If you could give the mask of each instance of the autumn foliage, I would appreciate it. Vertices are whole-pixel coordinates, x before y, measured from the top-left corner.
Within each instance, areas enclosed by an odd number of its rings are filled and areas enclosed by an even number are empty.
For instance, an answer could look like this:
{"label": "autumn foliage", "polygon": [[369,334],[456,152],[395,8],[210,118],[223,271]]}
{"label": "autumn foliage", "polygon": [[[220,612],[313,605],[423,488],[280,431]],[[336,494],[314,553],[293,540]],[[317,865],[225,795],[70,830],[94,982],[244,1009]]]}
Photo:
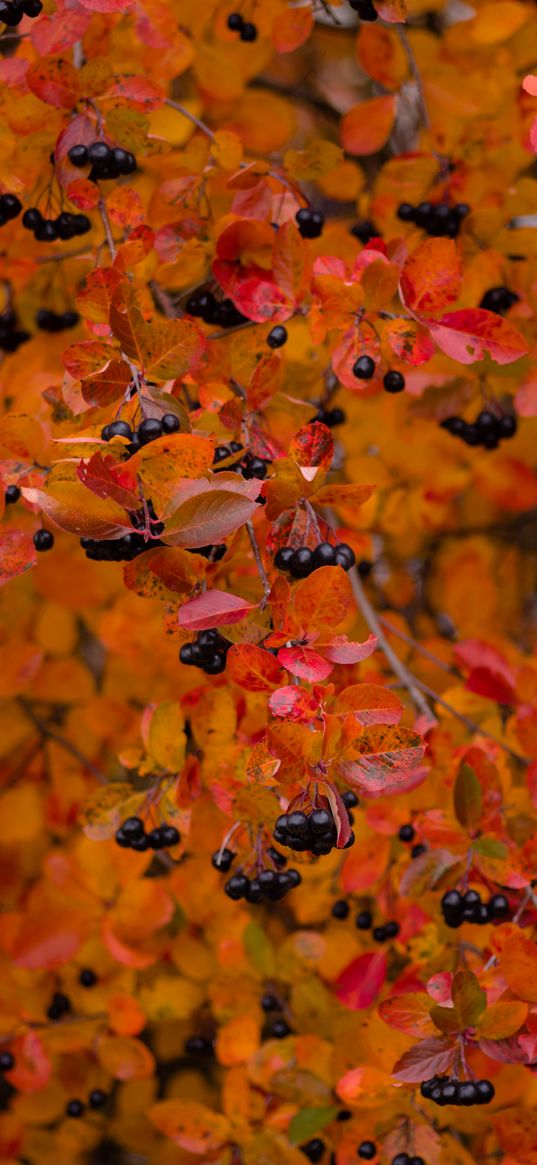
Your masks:
{"label": "autumn foliage", "polygon": [[537,386],[537,79],[534,75],[537,12],[530,0],[333,0],[30,0],[0,0],[1,173],[0,178],[0,696],[0,966],[0,1159],[8,1165],[275,1165],[377,1163],[381,1165],[537,1165],[537,631],[535,602]]}

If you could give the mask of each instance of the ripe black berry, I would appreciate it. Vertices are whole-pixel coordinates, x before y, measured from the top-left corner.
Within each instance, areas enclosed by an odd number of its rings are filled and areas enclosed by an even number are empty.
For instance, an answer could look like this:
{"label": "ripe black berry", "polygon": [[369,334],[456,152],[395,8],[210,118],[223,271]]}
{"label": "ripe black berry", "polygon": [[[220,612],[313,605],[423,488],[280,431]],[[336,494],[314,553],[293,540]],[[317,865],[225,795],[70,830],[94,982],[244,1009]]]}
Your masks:
{"label": "ripe black berry", "polygon": [[368,910],[363,910],[358,913],[355,924],[358,929],[366,930],[371,928],[372,924],[372,913]]}
{"label": "ripe black berry", "polygon": [[236,855],[226,847],[213,853],[211,861],[214,868],[221,872],[227,872],[230,868],[233,861]]}
{"label": "ripe black berry", "polygon": [[275,1019],[271,1024],[269,1029],[270,1037],[278,1039],[282,1039],[289,1035],[291,1030],[286,1021],[280,1018],[281,1019]]}
{"label": "ripe black berry", "polygon": [[10,1051],[7,1050],[0,1053],[0,1072],[5,1072],[10,1071],[14,1067],[15,1063],[15,1058]]}
{"label": "ripe black berry", "polygon": [[359,802],[357,795],[351,790],[348,790],[342,793],[342,799],[344,804],[346,808],[351,809],[357,806]]}
{"label": "ripe black berry", "polygon": [[240,39],[245,42],[254,42],[257,38],[258,35],[256,26],[251,22],[244,22],[239,32]]}
{"label": "ripe black berry", "polygon": [[252,457],[247,460],[242,472],[244,478],[248,480],[253,479],[263,480],[266,476],[267,472],[267,462],[258,457]]}
{"label": "ripe black berry", "polygon": [[406,1153],[400,1153],[393,1157],[392,1160],[391,1165],[410,1165],[410,1156]]}
{"label": "ripe black berry", "polygon": [[475,1086],[477,1093],[477,1104],[487,1104],[492,1100],[495,1094],[495,1090],[493,1085],[490,1081],[482,1079],[476,1082]]}
{"label": "ripe black berry", "polygon": [[470,1106],[478,1102],[478,1091],[476,1085],[473,1081],[463,1081],[459,1083],[457,1090],[457,1103],[463,1106]]}
{"label": "ripe black berry", "polygon": [[131,840],[137,839],[143,836],[144,832],[144,826],[142,820],[137,816],[131,816],[124,821],[121,827],[124,834]]}
{"label": "ripe black berry", "polygon": [[404,202],[399,205],[397,212],[397,217],[402,221],[414,221],[415,209],[411,203]]}
{"label": "ripe black berry", "polygon": [[355,378],[367,380],[373,377],[375,370],[375,362],[370,356],[364,355],[356,360],[352,370]]}
{"label": "ripe black berry", "polygon": [[423,201],[415,208],[414,215],[414,220],[417,224],[419,226],[423,228],[427,228],[433,208],[431,203],[427,201]]}
{"label": "ripe black berry", "polygon": [[384,928],[385,938],[393,938],[397,936],[399,932],[400,928],[399,924],[395,920],[391,920],[385,924]]}
{"label": "ripe black berry", "polygon": [[232,31],[240,31],[243,25],[243,19],[241,13],[235,12],[229,15],[227,19],[227,27]]}
{"label": "ripe black berry", "polygon": [[80,985],[86,988],[90,988],[96,984],[98,980],[96,973],[90,968],[83,968],[79,974],[79,981]]}
{"label": "ripe black berry", "polygon": [[314,211],[310,208],[306,207],[299,210],[295,216],[299,231],[302,237],[312,239],[320,237],[324,224],[324,215],[318,211]]}
{"label": "ripe black berry", "polygon": [[54,535],[49,531],[45,529],[41,529],[36,531],[33,537],[33,541],[36,551],[41,552],[50,550],[54,544]]}
{"label": "ripe black berry", "polygon": [[4,500],[6,505],[15,504],[19,499],[21,495],[21,492],[19,487],[13,484],[8,486],[5,491]]}
{"label": "ripe black berry", "polygon": [[380,232],[371,220],[363,220],[363,221],[354,225],[351,229],[350,233],[364,245],[366,244],[374,238],[380,237]]}
{"label": "ripe black berry", "polygon": [[140,440],[142,444],[148,443],[158,438],[162,435],[162,425],[160,420],[156,418],[145,418],[140,424],[137,431]]}
{"label": "ripe black berry", "polygon": [[271,1012],[269,1011],[277,1010],[279,1006],[278,1001],[274,995],[269,993],[267,993],[262,996],[261,1001],[261,1006],[264,1012]]}
{"label": "ripe black berry", "polygon": [[313,553],[311,549],[307,547],[302,547],[294,551],[290,564],[290,572],[293,578],[298,579],[307,577],[310,574],[313,567]]}
{"label": "ripe black berry", "polygon": [[508,439],[515,435],[517,428],[517,421],[515,415],[505,415],[498,419],[498,433],[501,438]]}
{"label": "ripe black berry", "polygon": [[100,1089],[93,1089],[89,1095],[89,1104],[92,1109],[101,1109],[107,1102],[108,1098],[108,1094],[104,1091]]}
{"label": "ripe black berry", "polygon": [[341,566],[346,571],[350,570],[356,561],[355,553],[349,545],[344,543],[339,543],[336,547],[336,564]]}
{"label": "ripe black berry", "polygon": [[235,874],[227,881],[224,888],[227,895],[234,900],[238,900],[243,897],[249,886],[249,880],[245,875],[239,874]]}
{"label": "ripe black berry", "polygon": [[373,1141],[365,1140],[359,1144],[357,1151],[357,1155],[364,1160],[371,1160],[376,1156],[377,1150],[376,1144]]}
{"label": "ripe black berry", "polygon": [[274,564],[277,569],[288,571],[290,569],[290,565],[293,558],[294,552],[293,548],[289,547],[284,547],[277,551],[274,560]]}
{"label": "ripe black berry", "polygon": [[87,159],[90,164],[96,167],[103,168],[110,163],[112,156],[112,151],[109,145],[101,141],[96,141],[89,146],[87,150]]}
{"label": "ripe black berry", "polygon": [[79,1118],[83,1115],[85,1106],[81,1100],[77,1099],[70,1100],[66,1107],[66,1115],[73,1118]]}
{"label": "ripe black berry", "polygon": [[130,424],[127,422],[122,420],[118,420],[111,423],[104,428],[101,435],[104,440],[110,440],[115,436],[120,436],[128,439],[132,439],[132,430]]}
{"label": "ripe black berry", "polygon": [[399,371],[391,370],[384,375],[383,380],[384,389],[390,393],[397,393],[403,391],[405,387],[405,380],[403,375]]}
{"label": "ripe black berry", "polygon": [[70,148],[68,152],[68,157],[74,167],[84,167],[88,162],[88,154],[87,147],[82,144],[77,144]]}
{"label": "ripe black berry", "polygon": [[489,913],[492,918],[498,918],[505,917],[509,912],[509,902],[505,895],[499,893],[492,896],[489,901],[488,906]]}
{"label": "ripe black berry", "polygon": [[167,434],[178,432],[180,428],[180,420],[178,416],[172,413],[165,413],[161,419],[162,431]]}
{"label": "ripe black berry", "polygon": [[415,831],[414,827],[410,824],[405,824],[400,827],[398,834],[399,839],[403,842],[410,842],[414,839],[415,835]]}
{"label": "ripe black berry", "polygon": [[342,920],[346,919],[348,917],[350,908],[347,902],[343,899],[334,902],[332,909],[332,916],[337,919]]}
{"label": "ripe black berry", "polygon": [[321,1160],[326,1147],[323,1141],[319,1138],[313,1138],[308,1142],[300,1146],[299,1147],[301,1151],[313,1165]]}
{"label": "ripe black berry", "polygon": [[315,569],[322,566],[329,566],[336,565],[336,547],[327,542],[322,542],[317,546],[313,552],[313,557],[312,561],[314,570]]}
{"label": "ripe black berry", "polygon": [[422,854],[426,852],[427,848],[425,844],[419,843],[412,847],[411,852],[411,858],[414,859],[418,857]]}
{"label": "ripe black berry", "polygon": [[282,325],[277,325],[272,328],[267,337],[267,345],[273,349],[277,349],[283,346],[287,342],[288,336],[287,329]]}
{"label": "ripe black berry", "polygon": [[385,942],[388,936],[384,925],[373,927],[372,934],[373,940],[379,943]]}

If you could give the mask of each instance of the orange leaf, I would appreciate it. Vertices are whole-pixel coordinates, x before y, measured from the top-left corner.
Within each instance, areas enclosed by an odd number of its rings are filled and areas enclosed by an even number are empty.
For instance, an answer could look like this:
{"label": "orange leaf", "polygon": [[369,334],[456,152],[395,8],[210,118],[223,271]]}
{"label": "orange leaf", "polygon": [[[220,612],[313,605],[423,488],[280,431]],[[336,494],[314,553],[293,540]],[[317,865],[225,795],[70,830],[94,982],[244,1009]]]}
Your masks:
{"label": "orange leaf", "polygon": [[424,992],[414,992],[395,995],[382,1002],[379,1006],[379,1015],[389,1026],[413,1036],[419,1037],[432,1036],[436,1034],[436,1029],[430,1017],[430,1012],[433,1006],[433,1000]]}
{"label": "orange leaf", "polygon": [[508,940],[503,947],[499,956],[500,967],[505,980],[513,993],[526,1002],[537,1003],[537,945],[518,930],[513,930]]}
{"label": "orange leaf", "polygon": [[97,1046],[97,1055],[100,1063],[106,1072],[116,1079],[124,1081],[149,1079],[155,1072],[156,1065],[154,1056],[147,1046],[135,1038],[119,1037],[104,1037],[99,1040]]}
{"label": "orange leaf", "polygon": [[231,1128],[228,1118],[189,1098],[187,1099],[173,1099],[160,1102],[152,1106],[147,1113],[150,1120],[157,1129],[187,1152],[193,1154],[213,1154],[230,1138]]}
{"label": "orange leaf", "polygon": [[10,579],[25,572],[37,564],[37,556],[32,538],[28,532],[14,529],[3,532],[0,536],[0,587],[11,580]]}
{"label": "orange leaf", "polygon": [[285,673],[279,662],[270,652],[252,644],[234,644],[227,653],[227,670],[231,679],[239,686],[249,691],[256,691],[271,692],[279,686],[285,683]]}
{"label": "orange leaf", "polygon": [[499,1001],[487,1009],[477,1024],[477,1030],[480,1038],[496,1040],[505,1039],[515,1034],[525,1022],[528,1014],[528,1007],[527,1003],[516,1001]]}
{"label": "orange leaf", "polygon": [[341,567],[326,566],[316,570],[307,578],[299,581],[295,590],[293,604],[294,615],[299,623],[310,632],[317,629],[324,630],[325,627],[335,627],[344,619],[352,604],[352,587],[347,575]]}
{"label": "orange leaf", "polygon": [[349,712],[353,713],[358,722],[364,726],[385,724],[392,725],[398,724],[401,718],[403,710],[403,705],[398,696],[380,685],[365,683],[348,687],[339,694],[335,710],[336,715],[345,715]]}
{"label": "orange leaf", "polygon": [[79,73],[70,61],[59,58],[42,58],[29,67],[26,73],[26,81],[33,93],[42,101],[57,108],[72,110],[78,101],[80,88]]}
{"label": "orange leaf", "polygon": [[343,147],[348,153],[359,156],[365,156],[375,153],[383,147],[391,134],[395,117],[396,105],[396,97],[391,95],[387,95],[370,99],[352,107],[342,120],[341,129],[341,139]]}
{"label": "orange leaf", "polygon": [[444,238],[430,238],[421,243],[406,261],[401,277],[401,288],[404,300],[412,312],[438,312],[457,299],[460,293],[462,281],[462,262],[454,241]]}

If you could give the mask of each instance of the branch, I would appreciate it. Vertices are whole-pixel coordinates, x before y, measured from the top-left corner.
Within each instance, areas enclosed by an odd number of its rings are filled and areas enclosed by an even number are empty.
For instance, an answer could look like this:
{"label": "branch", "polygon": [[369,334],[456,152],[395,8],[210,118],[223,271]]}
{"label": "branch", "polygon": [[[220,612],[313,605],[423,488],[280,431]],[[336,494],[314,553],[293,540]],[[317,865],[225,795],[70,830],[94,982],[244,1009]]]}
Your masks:
{"label": "branch", "polygon": [[422,124],[426,130],[430,130],[431,125],[428,110],[426,104],[424,95],[422,78],[415,58],[413,50],[408,39],[406,30],[402,25],[397,24],[396,29],[407,59],[410,70],[416,84],[419,111]]}
{"label": "branch", "polygon": [[252,523],[248,521],[246,527],[258,571],[263,585],[265,600],[267,599],[271,589],[262,559],[259,547],[253,527]]}
{"label": "branch", "polygon": [[49,739],[54,741],[75,759],[102,784],[108,783],[106,777],[102,770],[90,760],[74,745],[70,741],[54,731],[37,715],[25,698],[19,697],[18,702],[27,717],[45,740]]}
{"label": "branch", "polygon": [[174,109],[178,112],[193,124],[213,142],[215,139],[215,134],[204,122],[199,119],[182,105],[169,98],[165,98],[165,104]]}
{"label": "branch", "polygon": [[462,723],[472,732],[490,739],[519,763],[525,766],[529,764],[529,760],[518,753],[498,737],[493,734],[465,715],[459,712],[456,708],[419,679],[414,678],[414,682],[419,689],[430,697],[430,699],[444,708],[454,717]]}
{"label": "branch", "polygon": [[379,621],[385,628],[410,646],[415,651],[419,653],[445,672],[460,678],[456,669],[442,660],[420,644],[419,642],[399,629],[383,616],[379,615]]}
{"label": "branch", "polygon": [[112,260],[114,261],[116,257],[116,249],[105,204],[103,199],[101,198],[98,204],[99,213],[104,227],[108,247]]}

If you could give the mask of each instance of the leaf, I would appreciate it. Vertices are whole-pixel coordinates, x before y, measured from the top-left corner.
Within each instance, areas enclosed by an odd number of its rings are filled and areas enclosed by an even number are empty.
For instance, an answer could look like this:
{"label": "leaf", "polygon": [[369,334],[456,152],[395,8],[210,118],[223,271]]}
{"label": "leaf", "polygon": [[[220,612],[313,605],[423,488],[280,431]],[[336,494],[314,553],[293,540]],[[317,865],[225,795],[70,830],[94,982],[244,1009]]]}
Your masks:
{"label": "leaf", "polygon": [[159,320],[146,323],[138,306],[132,288],[120,285],[114,293],[110,308],[110,326],[127,357],[140,365],[145,374],[153,378],[164,380],[180,376],[192,367],[201,354],[206,342],[201,329],[192,321],[183,319]]}
{"label": "leaf", "polygon": [[180,609],[178,619],[180,626],[190,631],[199,631],[234,624],[244,618],[250,611],[254,610],[256,605],[236,595],[227,593],[216,589],[209,589],[198,596],[183,604]]}
{"label": "leaf", "polygon": [[406,261],[401,276],[401,290],[404,301],[411,311],[418,313],[434,313],[442,310],[459,297],[462,283],[462,261],[455,242],[446,238],[430,238],[419,245]]}
{"label": "leaf", "polygon": [[293,608],[296,619],[309,633],[318,629],[322,630],[327,626],[335,627],[343,621],[352,604],[352,587],[347,575],[341,567],[326,566],[316,570],[308,577],[298,582],[294,592]]}
{"label": "leaf", "polygon": [[190,548],[202,547],[220,542],[251,519],[257,508],[257,504],[243,492],[232,491],[207,485],[205,492],[189,499],[177,506],[171,518],[167,519],[165,534],[168,540],[174,545]]}
{"label": "leaf", "polygon": [[135,477],[130,470],[115,462],[112,456],[95,453],[88,462],[80,462],[77,467],[77,476],[84,486],[101,498],[111,498],[124,508],[133,511],[138,510],[140,500]]}
{"label": "leaf", "polygon": [[307,1142],[320,1132],[329,1124],[336,1119],[339,1110],[337,1106],[304,1108],[294,1116],[290,1124],[288,1133],[291,1144],[298,1145]]}
{"label": "leaf", "polygon": [[512,324],[498,315],[480,308],[469,308],[446,314],[439,321],[426,321],[433,341],[447,355],[464,365],[473,363],[483,358],[486,352],[499,365],[512,363],[528,352],[528,346],[526,340]]}
{"label": "leaf", "polygon": [[328,484],[317,490],[315,494],[315,505],[346,505],[355,506],[364,504],[372,495],[376,487],[375,485],[363,484]]}
{"label": "leaf", "polygon": [[213,1111],[206,1106],[190,1098],[186,1099],[178,1098],[159,1102],[150,1107],[147,1114],[153,1125],[182,1149],[191,1154],[214,1154],[230,1138],[231,1126],[226,1117]]}
{"label": "leaf", "polygon": [[332,814],[337,831],[337,848],[344,848],[346,844],[349,840],[352,832],[348,812],[341,796],[336,786],[327,781],[324,785]]}
{"label": "leaf", "polygon": [[227,671],[230,679],[240,687],[250,691],[272,692],[277,687],[285,682],[286,677],[280,663],[269,651],[251,644],[233,644],[227,654]]}
{"label": "leaf", "polygon": [[480,986],[476,976],[470,971],[457,971],[453,977],[452,988],[452,996],[454,1008],[458,1011],[462,1028],[474,1026],[486,1008],[486,993]]}
{"label": "leaf", "polygon": [[386,322],[383,334],[391,349],[399,359],[412,366],[418,366],[428,361],[434,354],[434,345],[427,329],[416,321],[404,319],[395,319]]}
{"label": "leaf", "polygon": [[151,711],[148,727],[144,734],[147,749],[152,758],[164,769],[173,773],[181,771],[185,757],[186,739],[184,731],[184,718],[180,706],[174,701],[165,701]]}
{"label": "leaf", "polygon": [[334,449],[334,441],[329,428],[320,422],[316,421],[300,428],[291,441],[289,448],[289,455],[299,466],[308,467],[317,467],[328,470],[332,462]]}
{"label": "leaf", "polygon": [[457,1044],[447,1037],[432,1037],[421,1041],[403,1054],[394,1066],[393,1075],[395,1079],[410,1083],[417,1083],[430,1078],[434,1075],[448,1074],[454,1065],[457,1052]]}
{"label": "leaf", "polygon": [[18,930],[11,948],[11,953],[15,966],[29,970],[52,970],[67,963],[75,957],[82,945],[86,923],[83,914],[70,907],[60,908],[57,904],[52,912],[26,913]]}
{"label": "leaf", "polygon": [[70,375],[79,379],[84,379],[100,371],[118,356],[117,350],[111,343],[95,340],[89,340],[70,345],[63,353],[63,362]]}
{"label": "leaf", "polygon": [[123,398],[132,378],[131,370],[125,361],[112,359],[104,370],[82,380],[82,394],[85,401],[92,406],[106,407]]}
{"label": "leaf", "polygon": [[102,13],[120,13],[128,11],[134,4],[134,0],[80,0],[83,7],[92,11]]}
{"label": "leaf", "polygon": [[380,685],[366,683],[351,686],[343,690],[338,696],[336,711],[336,715],[345,715],[350,711],[361,725],[366,726],[385,724],[392,725],[398,724],[401,718],[403,710],[403,705],[398,696]]}
{"label": "leaf", "polygon": [[500,952],[499,957],[500,969],[505,980],[512,992],[522,1000],[531,1003],[537,1003],[537,945],[518,930],[514,930]]}
{"label": "leaf", "polygon": [[276,957],[274,947],[262,927],[257,922],[251,922],[246,927],[243,933],[243,943],[245,951],[250,961],[257,971],[265,978],[272,978],[276,972]]}
{"label": "leaf", "polygon": [[300,234],[296,224],[292,219],[282,224],[276,234],[273,246],[272,257],[273,276],[279,288],[295,303],[299,302],[306,288],[307,263],[308,259],[307,244]]}
{"label": "leaf", "polygon": [[50,1080],[52,1073],[52,1062],[49,1053],[41,1036],[36,1031],[28,1030],[16,1038],[11,1045],[11,1049],[15,1061],[14,1068],[6,1074],[6,1079],[9,1085],[21,1093],[34,1093],[46,1087]]}
{"label": "leaf", "polygon": [[79,73],[70,61],[59,58],[45,57],[32,64],[26,72],[26,82],[34,94],[42,101],[56,108],[70,110],[76,106],[80,92]]}
{"label": "leaf", "polygon": [[290,684],[282,687],[273,692],[269,699],[268,704],[271,714],[279,718],[293,720],[311,719],[315,715],[317,708],[317,702],[314,694],[299,686]]}
{"label": "leaf", "polygon": [[387,959],[385,954],[381,952],[369,952],[355,958],[339,975],[335,988],[335,993],[338,999],[343,1005],[352,1010],[365,1010],[375,1000],[385,980],[387,971]]}
{"label": "leaf", "polygon": [[380,1003],[378,1010],[379,1015],[389,1026],[413,1036],[422,1037],[435,1034],[435,1028],[430,1016],[432,1005],[431,998],[424,992],[413,992],[394,995]]}
{"label": "leaf", "polygon": [[267,730],[267,743],[270,753],[281,761],[286,773],[290,770],[295,780],[309,766],[313,767],[320,760],[322,739],[320,732],[311,732],[307,727],[297,723],[270,723]]}
{"label": "leaf", "polygon": [[472,40],[480,45],[490,45],[507,42],[528,20],[529,14],[525,5],[515,0],[494,0],[494,3],[485,3],[476,14],[471,23],[469,34]]}
{"label": "leaf", "polygon": [[353,664],[367,659],[377,648],[379,639],[371,633],[365,642],[361,643],[349,641],[345,635],[335,636],[329,644],[322,644],[322,653],[330,662],[338,664]]}
{"label": "leaf", "polygon": [[407,16],[407,4],[406,0],[376,0],[376,9],[381,19],[388,22],[405,23]]}
{"label": "leaf", "polygon": [[14,529],[5,531],[0,534],[0,586],[4,585],[13,578],[34,567],[37,563],[37,556],[31,535],[27,531]]}
{"label": "leaf", "polygon": [[139,1080],[149,1079],[154,1074],[156,1063],[153,1054],[145,1044],[136,1039],[123,1036],[106,1036],[99,1039],[97,1046],[97,1053],[98,1059],[104,1070],[114,1078],[122,1081]]}
{"label": "leaf", "polygon": [[332,665],[316,649],[306,646],[279,649],[278,658],[281,665],[294,675],[309,682],[321,682],[329,676],[333,670]]}
{"label": "leaf", "polygon": [[424,754],[424,743],[418,734],[408,729],[399,727],[374,727],[365,729],[360,737],[353,743],[350,755],[352,759],[338,762],[338,767],[342,775],[366,791],[386,790],[395,787],[407,777],[409,772],[418,765]]}
{"label": "leaf", "polygon": [[495,1040],[505,1039],[511,1037],[525,1024],[528,1013],[528,1004],[524,1002],[514,1001],[500,1001],[491,1005],[481,1017],[478,1022],[477,1029],[479,1037],[484,1039]]}
{"label": "leaf", "polygon": [[367,100],[352,107],[342,119],[341,128],[341,139],[344,150],[351,155],[364,156],[375,153],[385,145],[392,131],[396,109],[396,97],[391,95],[386,95]]}
{"label": "leaf", "polygon": [[107,538],[131,530],[131,524],[123,508],[110,498],[102,499],[87,490],[77,478],[76,467],[71,464],[64,463],[53,468],[47,477],[45,487],[41,489],[25,487],[23,493],[27,500],[39,506],[45,513],[49,514],[60,527],[80,536],[88,536],[96,538]]}
{"label": "leaf", "polygon": [[481,785],[471,765],[463,764],[458,772],[454,788],[454,803],[455,815],[462,826],[471,832],[476,828],[481,817],[483,799]]}

